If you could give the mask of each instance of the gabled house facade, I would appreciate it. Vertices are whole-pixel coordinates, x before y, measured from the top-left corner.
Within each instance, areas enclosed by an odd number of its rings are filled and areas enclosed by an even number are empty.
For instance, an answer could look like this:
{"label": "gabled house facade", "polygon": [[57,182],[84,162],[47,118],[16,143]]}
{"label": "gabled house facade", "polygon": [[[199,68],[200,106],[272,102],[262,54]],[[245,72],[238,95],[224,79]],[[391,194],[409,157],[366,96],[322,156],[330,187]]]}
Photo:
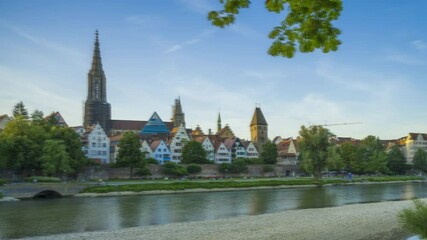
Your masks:
{"label": "gabled house facade", "polygon": [[181,162],[182,152],[182,150],[186,143],[187,143],[191,140],[189,135],[187,131],[183,125],[180,125],[180,126],[173,129],[172,132],[172,138],[169,144],[170,149],[172,158],[171,159],[172,162],[179,163]]}
{"label": "gabled house facade", "polygon": [[247,153],[245,147],[239,138],[228,138],[230,139],[225,139],[224,144],[231,154],[231,158],[233,159],[238,158],[245,158],[247,157]]}
{"label": "gabled house facade", "polygon": [[215,148],[215,162],[216,164],[227,163],[231,163],[231,153],[224,144],[223,142],[218,142]]}
{"label": "gabled house facade", "polygon": [[11,121],[11,118],[6,114],[2,115],[0,115],[0,132],[4,129],[7,123]]}
{"label": "gabled house facade", "polygon": [[150,146],[146,140],[142,141],[141,144],[140,151],[143,153],[145,158],[152,158],[153,152]]}
{"label": "gabled house facade", "polygon": [[194,140],[200,143],[205,150],[206,152],[206,158],[210,161],[215,161],[215,150],[214,146],[209,138],[210,137],[204,136],[198,136],[200,137],[195,137]]}
{"label": "gabled house facade", "polygon": [[243,145],[246,146],[245,149],[247,154],[246,155],[247,158],[259,158],[259,153],[254,143],[250,141],[246,142],[243,142]]}
{"label": "gabled house facade", "polygon": [[110,140],[105,132],[99,123],[97,123],[89,128],[89,130],[84,133],[82,141],[83,143],[83,152],[85,153],[86,157],[102,164],[106,164],[110,163]]}
{"label": "gabled house facade", "polygon": [[151,143],[152,157],[158,161],[160,163],[158,164],[163,164],[167,162],[171,161],[171,152],[169,148],[164,140],[156,140]]}

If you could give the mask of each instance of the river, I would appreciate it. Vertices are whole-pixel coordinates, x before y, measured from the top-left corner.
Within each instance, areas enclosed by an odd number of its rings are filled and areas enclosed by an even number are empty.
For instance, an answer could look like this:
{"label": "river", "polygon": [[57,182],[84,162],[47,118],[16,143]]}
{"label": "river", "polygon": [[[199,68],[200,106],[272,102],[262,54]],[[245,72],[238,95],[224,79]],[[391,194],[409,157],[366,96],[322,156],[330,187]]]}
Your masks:
{"label": "river", "polygon": [[175,222],[193,221],[226,218],[243,215],[254,215],[296,209],[329,207],[357,203],[402,200],[427,197],[427,182],[417,183],[407,182],[409,183],[398,183],[321,187],[276,189],[223,192],[192,193],[160,195],[146,195],[115,197],[85,198],[71,198],[36,200],[27,200],[15,202],[0,202],[0,239],[4,239],[65,233],[89,231],[110,230],[131,227],[164,224]]}

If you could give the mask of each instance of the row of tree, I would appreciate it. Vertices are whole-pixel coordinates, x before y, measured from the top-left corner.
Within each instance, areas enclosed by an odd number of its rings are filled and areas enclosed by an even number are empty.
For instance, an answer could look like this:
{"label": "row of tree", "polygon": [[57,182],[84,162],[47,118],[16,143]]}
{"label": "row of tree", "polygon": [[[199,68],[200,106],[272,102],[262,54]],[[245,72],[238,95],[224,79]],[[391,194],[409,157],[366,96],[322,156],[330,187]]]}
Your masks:
{"label": "row of tree", "polygon": [[300,132],[301,139],[299,143],[301,153],[299,163],[302,169],[316,178],[322,178],[322,172],[326,170],[345,171],[360,174],[403,174],[408,170],[412,168],[427,172],[427,159],[425,151],[421,148],[417,149],[413,161],[413,165],[408,165],[405,158],[398,145],[394,145],[387,153],[385,148],[378,137],[368,136],[362,140],[358,144],[347,142],[339,146],[337,146],[330,140],[332,136],[331,132],[327,129],[320,126],[314,126],[308,127],[302,126]]}
{"label": "row of tree", "polygon": [[57,121],[54,117],[45,119],[42,111],[36,110],[29,116],[24,104],[21,102],[14,106],[12,120],[8,123],[0,134],[0,169],[12,170],[17,173],[26,170],[31,170],[34,172],[42,171],[45,175],[52,175],[75,172],[88,164],[87,159],[82,151],[82,146],[79,135],[73,129],[64,127],[57,126]]}

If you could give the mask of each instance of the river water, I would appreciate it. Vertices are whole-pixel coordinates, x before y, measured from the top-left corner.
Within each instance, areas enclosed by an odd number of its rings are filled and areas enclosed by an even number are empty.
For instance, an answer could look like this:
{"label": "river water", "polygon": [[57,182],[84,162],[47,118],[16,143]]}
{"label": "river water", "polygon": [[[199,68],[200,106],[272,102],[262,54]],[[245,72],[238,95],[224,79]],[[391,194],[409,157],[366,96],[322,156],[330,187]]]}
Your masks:
{"label": "river water", "polygon": [[356,203],[402,200],[427,197],[427,183],[413,183],[378,184],[343,186],[282,189],[197,193],[161,195],[149,195],[91,198],[72,198],[37,200],[29,200],[14,202],[0,202],[0,239],[14,238],[76,232],[90,231],[109,230],[140,226],[155,225],[177,222],[194,221],[225,218],[243,215],[254,215],[296,209],[328,207]]}

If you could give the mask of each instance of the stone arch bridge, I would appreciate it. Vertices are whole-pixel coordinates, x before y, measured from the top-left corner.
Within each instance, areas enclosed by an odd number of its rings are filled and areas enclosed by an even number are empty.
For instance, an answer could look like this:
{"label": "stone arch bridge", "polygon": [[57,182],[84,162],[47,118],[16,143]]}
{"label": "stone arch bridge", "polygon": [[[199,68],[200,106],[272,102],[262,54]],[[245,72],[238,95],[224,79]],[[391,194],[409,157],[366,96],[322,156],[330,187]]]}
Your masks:
{"label": "stone arch bridge", "polygon": [[90,186],[90,184],[71,183],[67,183],[61,182],[63,183],[14,183],[5,185],[0,187],[0,192],[2,192],[3,196],[7,196],[16,198],[20,199],[31,198],[47,198],[62,197],[71,196],[78,193],[85,188]]}

